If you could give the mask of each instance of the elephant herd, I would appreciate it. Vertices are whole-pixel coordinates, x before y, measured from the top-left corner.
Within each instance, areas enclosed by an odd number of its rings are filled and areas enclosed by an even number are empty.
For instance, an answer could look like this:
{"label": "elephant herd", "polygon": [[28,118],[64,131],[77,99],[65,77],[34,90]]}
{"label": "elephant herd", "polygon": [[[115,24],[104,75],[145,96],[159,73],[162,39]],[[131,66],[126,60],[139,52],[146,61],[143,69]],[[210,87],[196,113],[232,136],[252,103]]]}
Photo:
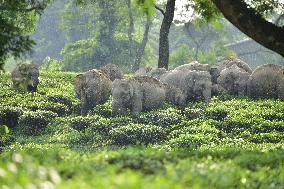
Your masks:
{"label": "elephant herd", "polygon": [[[238,96],[248,96],[252,98],[277,98],[284,99],[284,66],[271,64],[261,65],[253,71],[246,63],[236,58],[230,58],[223,63],[216,66],[211,66],[207,64],[201,64],[196,61],[191,63],[182,65],[172,70],[167,70],[163,68],[152,68],[148,67],[139,69],[131,79],[123,79],[123,73],[116,64],[108,64],[101,68],[88,71],[75,77],[74,84],[75,95],[81,100],[81,114],[86,115],[90,109],[94,108],[96,105],[104,103],[112,96],[112,115],[122,115],[126,114],[130,111],[136,113],[161,107],[166,102],[181,106],[185,105],[189,101],[202,99],[208,102],[211,100],[211,96],[226,94]],[[21,88],[34,92],[39,82],[38,78],[39,72],[37,65],[32,64],[30,65],[19,65],[12,73],[12,79],[14,87]]]}

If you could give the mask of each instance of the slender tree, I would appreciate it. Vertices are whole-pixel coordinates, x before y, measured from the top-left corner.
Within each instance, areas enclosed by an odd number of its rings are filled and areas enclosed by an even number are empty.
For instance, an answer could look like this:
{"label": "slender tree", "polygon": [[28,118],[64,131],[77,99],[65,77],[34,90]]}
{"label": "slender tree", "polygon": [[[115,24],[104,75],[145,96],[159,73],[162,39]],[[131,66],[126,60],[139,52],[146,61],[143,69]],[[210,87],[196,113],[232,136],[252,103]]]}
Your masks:
{"label": "slender tree", "polygon": [[159,54],[158,67],[160,68],[164,68],[168,69],[169,57],[169,39],[168,37],[170,29],[174,16],[175,4],[175,0],[167,0],[166,9],[165,11],[156,6],[154,7],[157,9],[164,15],[162,23],[160,30],[159,47]]}
{"label": "slender tree", "polygon": [[151,24],[151,18],[148,14],[147,16],[147,19],[144,32],[142,41],[137,49],[136,55],[135,62],[132,69],[134,70],[132,71],[137,71],[140,67],[141,62],[142,58],[142,57],[144,53],[145,48],[148,41],[149,32]]}

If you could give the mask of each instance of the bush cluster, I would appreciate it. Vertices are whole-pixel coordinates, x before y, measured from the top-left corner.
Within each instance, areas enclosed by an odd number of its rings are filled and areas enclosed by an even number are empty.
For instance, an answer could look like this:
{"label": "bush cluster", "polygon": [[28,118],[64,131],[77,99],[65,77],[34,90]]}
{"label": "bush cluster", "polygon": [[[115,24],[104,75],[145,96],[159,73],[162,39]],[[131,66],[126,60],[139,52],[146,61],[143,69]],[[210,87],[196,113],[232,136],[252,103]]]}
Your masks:
{"label": "bush cluster", "polygon": [[74,129],[75,129],[79,131],[82,131],[99,121],[100,117],[98,116],[89,116],[85,117],[81,116],[75,116],[77,117],[73,117],[67,120],[69,125]]}
{"label": "bush cluster", "polygon": [[23,112],[21,108],[11,107],[10,107],[5,106],[0,108],[0,125],[5,125],[9,127],[10,128],[14,128],[18,123],[19,118],[22,114]]}
{"label": "bush cluster", "polygon": [[24,114],[20,116],[19,120],[19,124],[18,131],[26,135],[37,135],[41,133],[46,127],[50,121],[54,118],[58,116],[57,114],[50,111],[43,111],[39,110],[34,112],[30,111],[24,112]]}
{"label": "bush cluster", "polygon": [[130,124],[128,125],[127,125],[112,129],[109,134],[114,143],[114,144],[118,145],[145,144],[152,144],[160,142],[165,140],[166,136],[166,133],[162,127],[157,126],[153,125],[133,124]]}

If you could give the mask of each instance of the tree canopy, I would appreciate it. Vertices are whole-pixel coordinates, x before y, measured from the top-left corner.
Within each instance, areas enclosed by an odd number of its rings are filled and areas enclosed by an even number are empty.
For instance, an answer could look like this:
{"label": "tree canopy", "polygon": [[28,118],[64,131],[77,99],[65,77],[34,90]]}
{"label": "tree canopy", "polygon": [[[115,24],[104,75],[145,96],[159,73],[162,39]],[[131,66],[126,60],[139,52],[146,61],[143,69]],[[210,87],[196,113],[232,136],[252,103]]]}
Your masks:
{"label": "tree canopy", "polygon": [[22,56],[25,52],[30,51],[35,43],[30,37],[29,35],[35,28],[36,20],[38,19],[38,15],[42,13],[42,12],[50,1],[50,0],[4,0],[0,2],[0,64],[2,68],[4,60],[10,55],[15,56],[13,57],[18,57]]}
{"label": "tree canopy", "polygon": [[[274,23],[270,22],[272,15],[276,14],[280,15],[279,19],[284,13],[284,3],[280,0],[253,0],[249,1],[241,0],[187,0],[188,4],[184,4],[189,8],[191,8],[207,20],[209,20],[219,15],[221,12],[228,21],[229,21],[244,33],[262,45],[271,50],[283,56],[284,56],[284,27],[278,24],[280,22]],[[138,0],[138,2],[144,6],[149,5],[148,1],[152,0]]]}

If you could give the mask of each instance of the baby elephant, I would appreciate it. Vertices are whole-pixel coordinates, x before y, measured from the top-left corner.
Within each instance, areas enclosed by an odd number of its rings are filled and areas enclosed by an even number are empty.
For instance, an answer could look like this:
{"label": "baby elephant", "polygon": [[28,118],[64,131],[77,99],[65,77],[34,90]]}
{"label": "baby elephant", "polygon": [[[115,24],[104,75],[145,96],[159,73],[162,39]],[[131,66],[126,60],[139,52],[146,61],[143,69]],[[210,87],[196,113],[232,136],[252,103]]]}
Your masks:
{"label": "baby elephant", "polygon": [[224,88],[226,93],[231,94],[229,95],[243,96],[247,94],[247,84],[250,74],[243,69],[242,69],[235,64],[234,64],[231,66],[226,68],[221,71],[220,76],[217,81],[219,86]]}
{"label": "baby elephant", "polygon": [[165,74],[161,77],[160,81],[169,85],[173,87],[177,87],[178,88],[186,94],[186,101],[204,99],[208,102],[211,100],[211,92],[212,86],[211,77],[208,71],[203,71],[181,70],[174,70]]}
{"label": "baby elephant", "polygon": [[81,113],[82,115],[86,115],[90,109],[94,108],[96,105],[104,103],[108,100],[111,94],[111,89],[112,83],[108,76],[106,74],[99,70],[93,69],[94,70],[90,70],[83,74],[80,74],[75,77],[74,86],[76,96],[81,100]]}
{"label": "baby elephant", "polygon": [[127,112],[127,110],[136,113],[143,111],[161,107],[164,104],[166,96],[165,90],[162,84],[156,79],[151,77],[145,76],[137,76],[129,80],[115,80],[113,83],[112,95],[113,99],[112,106],[112,115],[125,115]]}
{"label": "baby elephant", "polygon": [[31,92],[35,92],[37,91],[37,87],[39,83],[39,66],[35,64],[20,64],[12,71],[11,75],[12,77],[13,87],[19,90],[21,90]]}

